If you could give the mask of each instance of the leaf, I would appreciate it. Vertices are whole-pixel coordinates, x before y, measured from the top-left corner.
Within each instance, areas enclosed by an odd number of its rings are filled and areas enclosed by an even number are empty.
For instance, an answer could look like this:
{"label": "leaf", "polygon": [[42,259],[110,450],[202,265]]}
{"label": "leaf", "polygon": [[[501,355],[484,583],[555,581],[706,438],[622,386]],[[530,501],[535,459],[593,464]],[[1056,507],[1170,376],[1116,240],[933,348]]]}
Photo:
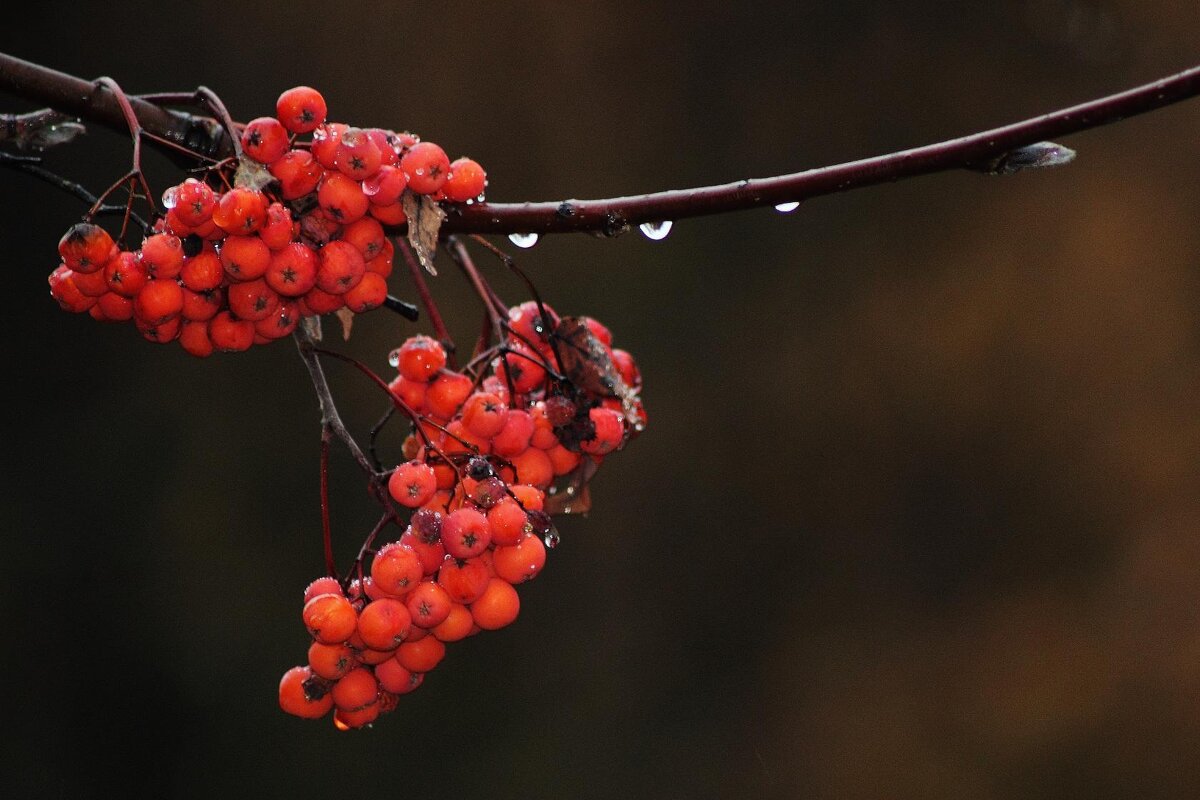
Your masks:
{"label": "leaf", "polygon": [[408,240],[422,266],[432,275],[438,275],[433,263],[437,247],[440,229],[446,215],[439,205],[427,196],[418,196],[407,189],[402,197],[403,207],[408,220]]}
{"label": "leaf", "polygon": [[276,180],[265,165],[245,157],[239,160],[233,186],[261,191],[267,186]]}
{"label": "leaf", "polygon": [[556,348],[564,374],[576,386],[591,396],[615,397],[621,400],[624,416],[634,430],[639,430],[645,422],[638,403],[638,391],[626,384],[612,361],[608,351],[589,329],[583,317],[563,317],[555,327],[554,336],[558,341]]}
{"label": "leaf", "polygon": [[308,317],[301,317],[300,324],[311,339],[315,342],[322,342],[322,329],[320,316],[316,315]]}
{"label": "leaf", "polygon": [[342,329],[344,341],[348,341],[350,339],[355,313],[344,306],[338,309],[335,313],[342,325]]}

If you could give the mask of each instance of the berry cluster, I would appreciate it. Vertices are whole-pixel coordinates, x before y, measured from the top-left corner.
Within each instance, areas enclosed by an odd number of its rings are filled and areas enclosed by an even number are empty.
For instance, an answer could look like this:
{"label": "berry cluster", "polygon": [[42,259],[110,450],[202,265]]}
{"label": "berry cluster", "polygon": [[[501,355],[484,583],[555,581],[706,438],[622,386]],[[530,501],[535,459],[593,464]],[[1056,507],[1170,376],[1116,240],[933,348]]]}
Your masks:
{"label": "berry cluster", "polygon": [[412,134],[326,122],[326,103],[320,94],[307,86],[284,91],[277,103],[276,116],[254,119],[241,129],[239,160],[210,168],[202,179],[191,178],[163,193],[166,215],[157,219],[138,250],[125,250],[101,227],[88,221],[73,226],[58,243],[62,263],[49,277],[51,294],[64,309],[109,321],[133,321],[145,339],[161,343],[177,340],[191,354],[204,358],[215,350],[240,351],[289,335],[301,317],[347,309],[358,314],[380,306],[387,297],[387,279],[392,269],[393,246],[382,226],[405,224],[404,196],[421,195],[436,201],[467,203],[481,201],[487,178],[478,163],[465,158],[450,162],[443,149]]}
{"label": "berry cluster", "polygon": [[565,510],[562,497],[578,499],[599,464],[645,426],[638,368],[629,353],[612,348],[610,331],[592,318],[559,319],[547,306],[532,302],[510,309],[505,343],[489,350],[463,372],[448,369],[443,345],[428,336],[413,336],[391,355],[398,374],[389,386],[398,405],[415,424],[404,444],[405,460],[390,473],[387,488],[392,500],[413,512],[403,535],[375,551],[369,566],[359,562],[356,578],[344,586],[331,577],[317,580],[306,590],[303,621],[313,638],[306,665],[290,669],[281,680],[279,699],[285,712],[316,719],[335,708],[334,723],[341,729],[362,727],[396,706],[398,696],[414,690],[443,658],[447,644],[485,630],[499,629],[515,621],[521,605],[515,586],[535,578],[546,562],[546,549],[559,541],[549,513]]}

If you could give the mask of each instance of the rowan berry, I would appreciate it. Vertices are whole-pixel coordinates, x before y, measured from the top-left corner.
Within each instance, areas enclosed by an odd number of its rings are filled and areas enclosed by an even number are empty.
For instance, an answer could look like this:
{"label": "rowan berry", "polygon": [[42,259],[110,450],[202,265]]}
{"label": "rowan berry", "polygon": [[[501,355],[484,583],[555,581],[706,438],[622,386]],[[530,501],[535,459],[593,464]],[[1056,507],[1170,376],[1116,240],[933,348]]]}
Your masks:
{"label": "rowan berry", "polygon": [[324,314],[331,313],[343,307],[345,303],[343,295],[327,293],[320,288],[313,286],[301,301],[308,310],[306,315]]}
{"label": "rowan berry", "polygon": [[58,243],[58,251],[65,264],[75,272],[83,274],[94,272],[102,268],[114,254],[115,243],[106,230],[92,223],[82,222],[71,227]]}
{"label": "rowan berry", "polygon": [[492,438],[492,451],[497,455],[509,458],[516,456],[525,451],[530,445],[530,440],[535,428],[534,419],[529,412],[517,409],[510,409],[505,418],[504,426]]}
{"label": "rowan berry", "polygon": [[230,236],[225,240],[220,249],[219,259],[230,279],[236,281],[250,281],[261,277],[270,265],[272,254],[265,242],[258,235]]}
{"label": "rowan berry", "polygon": [[382,227],[378,221],[369,217],[365,217],[345,226],[342,232],[342,240],[354,245],[366,261],[380,254],[384,249],[387,238]]}
{"label": "rowan berry", "polygon": [[168,320],[180,314],[183,304],[182,288],[172,279],[155,279],[147,281],[134,299],[134,310],[137,317],[146,323],[155,323]]}
{"label": "rowan berry", "polygon": [[336,149],[335,160],[336,167],[341,173],[354,180],[361,181],[375,174],[383,164],[383,155],[376,143],[366,131],[358,128],[349,128],[342,135]]}
{"label": "rowan berry", "polygon": [[181,315],[185,320],[206,322],[218,313],[224,306],[224,295],[221,289],[215,289],[199,292],[183,287],[182,291],[183,301]]}
{"label": "rowan berry", "polygon": [[97,298],[85,296],[81,293],[75,283],[74,278],[75,273],[65,265],[59,265],[48,277],[51,295],[63,309],[73,313],[82,313],[87,311],[96,304]]}
{"label": "rowan berry", "polygon": [[622,441],[624,434],[624,426],[622,414],[609,408],[597,407],[589,410],[589,418],[595,429],[595,435],[585,440],[580,443],[580,449],[587,453],[597,455],[604,455],[618,448]]}
{"label": "rowan berry", "polygon": [[181,329],[181,319],[177,316],[169,319],[155,322],[149,322],[135,317],[135,326],[144,338],[154,343],[165,344],[177,338]]}
{"label": "rowan berry", "polygon": [[221,196],[212,212],[212,221],[223,231],[234,234],[245,234],[254,233],[265,224],[267,209],[269,204],[265,194],[252,189],[235,187]]}
{"label": "rowan berry", "polygon": [[165,233],[159,233],[146,238],[142,244],[139,260],[146,273],[155,278],[173,278],[177,276],[182,268],[184,256],[181,240],[176,236]]}
{"label": "rowan berry", "polygon": [[375,272],[364,271],[359,282],[343,295],[344,301],[347,308],[356,313],[363,313],[379,307],[383,304],[387,297],[387,284],[385,278]]}
{"label": "rowan berry", "polygon": [[449,613],[444,621],[430,630],[434,637],[443,642],[459,641],[470,635],[474,621],[469,609],[461,603],[453,603]]}
{"label": "rowan berry", "polygon": [[279,295],[268,287],[262,278],[256,280],[231,284],[227,290],[227,301],[230,309],[239,319],[254,322],[260,321],[272,316],[278,309],[281,301]]}
{"label": "rowan berry", "polygon": [[298,86],[287,90],[280,95],[276,104],[276,116],[288,131],[299,134],[312,132],[326,120],[327,108],[324,98],[317,90],[307,86]]}
{"label": "rowan berry", "polygon": [[386,280],[393,271],[393,262],[394,248],[390,241],[385,239],[385,246],[380,253],[373,258],[366,261],[366,270],[378,274]]}
{"label": "rowan berry", "polygon": [[352,244],[342,241],[331,241],[320,250],[316,282],[318,287],[327,293],[341,295],[353,288],[360,282],[365,272],[365,262],[361,254]]}
{"label": "rowan berry", "polygon": [[387,165],[396,165],[399,160],[399,144],[398,137],[394,132],[378,128],[364,129],[366,135],[373,141],[381,154],[382,164]]}
{"label": "rowan berry", "polygon": [[375,676],[382,690],[389,693],[402,694],[411,691],[411,685],[413,677],[413,672],[403,666],[393,657],[377,665],[375,669]]}
{"label": "rowan berry", "polygon": [[357,629],[357,613],[348,600],[339,593],[328,593],[315,596],[306,602],[303,611],[302,616],[306,627],[317,640],[327,644],[337,644],[346,642]]}
{"label": "rowan berry", "polygon": [[452,418],[471,393],[473,382],[470,377],[464,374],[443,369],[428,386],[428,391],[425,400],[429,413],[442,419]]}
{"label": "rowan berry", "polygon": [[397,202],[400,198],[408,184],[408,179],[401,168],[384,163],[375,174],[362,181],[362,191],[368,198],[373,207],[378,206],[387,206]]}
{"label": "rowan berry", "polygon": [[446,351],[439,342],[428,336],[420,335],[408,339],[391,355],[401,376],[413,381],[429,382],[446,365]]}
{"label": "rowan berry", "polygon": [[394,598],[381,598],[372,601],[365,606],[359,616],[357,632],[367,647],[380,651],[394,650],[406,637],[411,625],[411,617],[404,603]]}
{"label": "rowan berry", "polygon": [[251,158],[266,165],[277,160],[288,150],[289,144],[288,132],[278,119],[270,117],[259,117],[246,124],[241,137],[241,143],[244,153]]}
{"label": "rowan berry", "polygon": [[522,483],[545,489],[552,482],[554,475],[553,466],[545,451],[532,447],[509,459],[516,471],[518,480]]}
{"label": "rowan berry", "polygon": [[195,357],[204,358],[210,356],[215,348],[208,334],[208,326],[206,322],[198,321],[184,321],[181,326],[179,340],[184,350]]}
{"label": "rowan berry", "polygon": [[348,672],[333,685],[331,692],[334,704],[339,710],[348,711],[359,710],[376,702],[378,690],[378,683],[372,671],[364,667],[356,667]]}
{"label": "rowan berry", "polygon": [[280,203],[275,202],[268,205],[266,221],[263,227],[259,230],[258,235],[270,251],[279,251],[293,240],[295,224],[290,212]]}
{"label": "rowan berry", "polygon": [[486,185],[486,174],[483,169],[478,163],[471,159],[463,157],[456,160],[450,164],[450,174],[442,188],[448,199],[457,202],[476,201],[481,199]]}
{"label": "rowan berry", "polygon": [[[394,661],[407,670],[414,673],[426,673],[433,670],[443,659],[446,651],[445,644],[435,636],[428,636],[416,642],[405,642],[396,650]],[[449,604],[445,610],[449,616]]]}
{"label": "rowan berry", "polygon": [[310,719],[317,719],[328,713],[333,706],[334,700],[320,680],[315,680],[310,667],[298,666],[286,671],[281,680],[279,690],[279,702],[282,710],[299,717]]}
{"label": "rowan berry", "polygon": [[448,555],[458,559],[468,559],[484,552],[491,542],[491,531],[486,517],[481,513],[472,509],[464,508],[448,514],[443,522],[441,535],[442,541]]}
{"label": "rowan berry", "polygon": [[348,224],[362,218],[366,213],[370,204],[359,183],[339,173],[327,173],[323,178],[317,191],[318,204],[332,219],[341,224]]}
{"label": "rowan berry", "polygon": [[321,677],[330,680],[338,680],[356,665],[354,651],[348,646],[344,644],[328,644],[317,641],[313,641],[308,650],[308,662],[312,672]]}
{"label": "rowan berry", "polygon": [[545,451],[552,465],[553,473],[556,477],[565,475],[569,473],[577,467],[581,459],[581,455],[570,450],[559,444]]}
{"label": "rowan berry", "polygon": [[325,173],[321,166],[309,151],[294,149],[285,152],[268,166],[269,173],[279,182],[279,194],[285,200],[297,200],[315,191]]}
{"label": "rowan berry", "polygon": [[174,204],[167,217],[174,215],[183,226],[196,227],[210,220],[215,207],[217,198],[212,189],[206,184],[190,177],[174,189]]}
{"label": "rowan berry", "polygon": [[421,563],[423,576],[430,576],[437,573],[445,558],[445,550],[440,540],[432,542],[421,541],[412,531],[407,531],[401,536],[400,543],[409,547],[416,553]]}
{"label": "rowan berry", "polygon": [[497,394],[489,392],[476,392],[467,399],[462,408],[462,421],[465,428],[473,434],[489,440],[503,429],[508,411],[507,407]]}
{"label": "rowan berry", "polygon": [[546,548],[539,534],[529,533],[522,536],[515,545],[497,547],[493,552],[493,567],[498,577],[512,584],[516,584],[531,580],[542,570],[546,560]]}
{"label": "rowan berry", "polygon": [[[109,292],[110,287],[106,279],[106,268],[86,273],[75,272],[73,276],[76,288],[86,296],[97,298]],[[127,254],[135,265],[136,263],[136,256],[132,254]],[[111,264],[121,259],[119,256],[107,262]]]}
{"label": "rowan berry", "polygon": [[196,292],[201,292],[215,289],[219,287],[224,279],[224,270],[219,257],[216,253],[209,250],[204,250],[196,255],[185,259],[179,275],[180,280],[186,288]]}
{"label": "rowan berry", "polygon": [[466,604],[472,602],[484,591],[489,576],[486,565],[478,557],[463,559],[447,558],[441,566],[438,573],[438,582],[454,602]]}
{"label": "rowan berry", "polygon": [[509,324],[515,335],[529,343],[537,344],[545,342],[548,338],[549,334],[557,325],[559,320],[557,315],[549,305],[543,303],[539,309],[537,301],[527,301],[517,306],[509,309]]}
{"label": "rowan berry", "polygon": [[221,311],[209,321],[209,336],[213,344],[217,349],[228,352],[238,352],[247,350],[252,346],[255,333],[253,322],[237,319],[228,311]]}
{"label": "rowan berry", "polygon": [[442,189],[449,175],[450,163],[443,149],[432,142],[420,142],[412,146],[401,158],[399,166],[407,175],[409,188],[416,194],[430,195]]}
{"label": "rowan berry", "polygon": [[349,129],[348,125],[341,123],[327,123],[314,129],[311,144],[310,151],[319,164],[327,170],[336,170],[336,160],[337,148],[342,135]]}
{"label": "rowan berry", "polygon": [[363,708],[353,711],[347,711],[339,709],[335,710],[333,719],[336,728],[343,731],[367,727],[376,721],[381,712],[381,704],[377,701]]}
{"label": "rowan berry", "polygon": [[412,532],[422,543],[433,544],[440,541],[442,526],[444,522],[444,515],[434,510],[422,509],[413,513],[409,525]]}
{"label": "rowan berry", "polygon": [[108,292],[99,297],[93,308],[100,308],[107,320],[116,322],[127,321],[133,317],[133,304],[131,299],[113,292]]}
{"label": "rowan berry", "polygon": [[413,548],[399,542],[394,542],[383,547],[376,555],[372,563],[370,574],[375,585],[390,595],[401,596],[415,587],[424,575],[424,569],[418,554]]}
{"label": "rowan berry", "polygon": [[307,246],[298,242],[293,242],[271,255],[271,259],[264,277],[269,287],[281,295],[289,297],[297,297],[305,294],[315,286],[317,273],[318,261],[317,255]]}
{"label": "rowan berry", "polygon": [[323,594],[328,594],[343,595],[342,587],[334,577],[326,576],[314,580],[305,589],[303,597],[305,604],[314,597]]}
{"label": "rowan berry", "polygon": [[388,484],[389,493],[395,501],[409,508],[416,508],[427,502],[436,490],[436,477],[432,468],[427,464],[416,461],[410,461],[398,466],[391,474]]}
{"label": "rowan berry", "polygon": [[410,614],[413,625],[423,629],[431,628],[441,623],[449,613],[452,601],[449,596],[441,586],[430,580],[421,580],[404,599]]}
{"label": "rowan berry", "polygon": [[392,203],[384,205],[370,204],[368,210],[371,216],[383,224],[393,226],[404,225],[407,221],[407,216],[404,210],[403,205],[399,200]]}
{"label": "rowan berry", "polygon": [[487,587],[483,593],[470,607],[474,623],[484,630],[495,630],[511,624],[518,616],[520,604],[518,594],[510,583],[499,577],[494,577],[489,580]]}
{"label": "rowan berry", "polygon": [[[425,406],[429,384],[419,381],[410,380],[401,375],[389,383],[389,389],[395,397],[399,398],[408,408],[417,413],[421,413]],[[435,430],[432,435],[435,439],[441,434]]]}
{"label": "rowan berry", "polygon": [[278,339],[291,334],[299,323],[300,316],[298,306],[294,301],[281,301],[276,310],[272,315],[255,323],[255,330],[256,334],[270,340]]}
{"label": "rowan berry", "polygon": [[636,389],[641,387],[642,383],[641,375],[635,360],[631,354],[621,349],[613,349],[611,353],[613,363],[627,386]]}
{"label": "rowan berry", "polygon": [[527,512],[540,511],[543,509],[544,497],[544,493],[536,487],[523,484],[511,485],[510,490],[514,497]]}

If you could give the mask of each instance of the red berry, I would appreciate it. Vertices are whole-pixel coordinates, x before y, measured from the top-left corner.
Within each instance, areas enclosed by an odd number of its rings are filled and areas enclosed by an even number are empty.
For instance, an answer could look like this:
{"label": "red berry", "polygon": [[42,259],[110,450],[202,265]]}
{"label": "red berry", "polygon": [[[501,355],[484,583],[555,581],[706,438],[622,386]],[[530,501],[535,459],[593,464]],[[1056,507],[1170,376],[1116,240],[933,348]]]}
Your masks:
{"label": "red berry", "polygon": [[312,142],[310,151],[322,167],[329,170],[335,170],[337,149],[342,135],[350,128],[346,125],[341,123],[328,123],[317,128],[313,131]]}
{"label": "red berry", "polygon": [[462,421],[466,430],[475,435],[487,439],[493,437],[502,430],[508,413],[507,407],[497,394],[488,392],[476,392],[469,397],[463,406],[462,415]]}
{"label": "red berry", "polygon": [[263,320],[273,315],[280,305],[280,296],[269,288],[263,279],[233,284],[227,288],[227,300],[230,309],[238,318],[252,322]]}
{"label": "red berry", "polygon": [[224,232],[236,234],[247,234],[255,232],[265,224],[267,209],[269,204],[265,195],[255,190],[237,187],[222,195],[212,213],[212,220]]}
{"label": "red berry", "polygon": [[383,304],[387,297],[387,284],[384,277],[375,272],[365,271],[359,282],[343,295],[346,307],[356,313],[364,313],[379,307]]}
{"label": "red berry", "polygon": [[183,265],[184,255],[180,239],[176,236],[165,233],[161,233],[150,236],[143,241],[140,256],[140,262],[149,276],[157,278],[172,278],[178,275]]}
{"label": "red berry", "polygon": [[323,683],[315,679],[309,667],[297,666],[287,671],[281,680],[279,690],[279,701],[281,709],[290,714],[309,719],[316,719],[325,715],[333,707],[333,696],[327,692]]}
{"label": "red berry", "polygon": [[439,569],[438,582],[454,602],[466,604],[472,602],[482,594],[486,587],[489,576],[487,567],[481,559],[476,557],[463,560],[448,558]]}
{"label": "red berry", "polygon": [[[415,642],[405,642],[397,649],[394,660],[408,671],[415,673],[425,673],[430,671],[438,665],[444,657],[446,650],[444,643],[434,636],[428,636]],[[445,613],[449,614],[450,607],[448,602]]]}
{"label": "red berry", "polygon": [[222,311],[213,317],[209,323],[209,336],[214,346],[218,349],[229,352],[238,352],[248,350],[253,343],[255,330],[253,322],[235,319],[229,311]]}
{"label": "red berry", "polygon": [[278,180],[280,187],[280,196],[285,200],[294,200],[305,196],[316,190],[324,172],[313,156],[309,151],[294,149],[284,153],[270,164],[268,168],[271,174]]}
{"label": "red berry", "polygon": [[339,173],[325,174],[317,192],[318,202],[321,208],[334,220],[343,225],[359,219],[365,215],[369,206],[369,201],[358,182]]}
{"label": "red berry", "polygon": [[293,133],[305,133],[312,132],[325,121],[327,110],[325,100],[317,90],[306,86],[298,86],[283,92],[278,99],[276,105],[276,115],[285,128]]}
{"label": "red berry", "polygon": [[482,167],[474,160],[464,157],[456,160],[450,164],[450,174],[442,188],[448,199],[457,202],[463,202],[479,199],[483,193],[486,183],[486,175]]}
{"label": "red berry", "polygon": [[446,352],[442,345],[431,337],[422,335],[409,338],[393,355],[396,360],[396,365],[401,375],[410,380],[428,382],[446,365]]}
{"label": "red berry", "polygon": [[320,259],[316,277],[316,284],[322,291],[337,295],[345,294],[360,282],[365,272],[365,262],[360,252],[350,243],[341,240],[329,242],[320,250]]}
{"label": "red berry", "polygon": [[287,131],[277,118],[261,117],[246,123],[241,139],[242,148],[246,155],[259,162],[269,164],[282,156],[288,150],[289,144]]}
{"label": "red berry", "polygon": [[388,594],[396,596],[404,595],[415,587],[424,575],[424,568],[416,551],[404,543],[394,542],[382,548],[376,555],[372,563],[370,574],[375,585]]}
{"label": "red berry", "polygon": [[412,621],[406,605],[399,600],[384,597],[373,601],[365,606],[359,616],[357,631],[364,643],[372,649],[383,651],[395,649],[407,636]]}
{"label": "red berry", "polygon": [[364,667],[359,667],[349,671],[334,684],[331,692],[334,704],[339,710],[350,711],[359,710],[376,702],[378,690],[378,683],[371,670]]}
{"label": "red berry", "polygon": [[305,294],[316,285],[318,259],[315,252],[307,246],[298,242],[293,242],[273,254],[264,277],[269,287],[281,295],[289,297],[297,297]]}
{"label": "red berry", "polygon": [[429,195],[441,190],[449,175],[450,163],[443,149],[432,142],[421,142],[412,146],[401,159],[399,165],[408,178],[408,185],[414,193]]}
{"label": "red berry", "polygon": [[76,272],[84,274],[94,272],[102,268],[114,254],[115,244],[109,234],[100,226],[90,223],[81,222],[71,227],[61,239],[58,246],[59,253],[66,265]]}
{"label": "red berry", "polygon": [[604,455],[618,448],[622,441],[624,434],[624,425],[622,415],[613,409],[598,407],[589,410],[589,417],[595,428],[595,435],[580,443],[580,449],[590,454],[599,455]]}
{"label": "red berry", "polygon": [[405,173],[398,167],[385,164],[373,175],[362,182],[362,189],[372,206],[387,206],[397,202],[400,198],[408,184],[408,179]]}
{"label": "red berry", "polygon": [[329,593],[316,596],[306,602],[302,614],[305,625],[314,638],[326,644],[338,644],[346,642],[357,628],[357,614],[347,599],[339,593]]}
{"label": "red berry", "polygon": [[209,220],[216,205],[216,197],[212,189],[206,184],[191,177],[175,188],[174,206],[170,211],[185,225],[195,227],[201,225]]}
{"label": "red berry", "polygon": [[416,508],[425,504],[433,495],[436,490],[436,478],[433,469],[427,464],[416,461],[410,461],[398,466],[390,476],[388,484],[389,492],[395,501],[409,508]]}
{"label": "red berry", "polygon": [[495,630],[506,626],[514,621],[518,615],[520,606],[518,594],[511,584],[499,577],[490,579],[484,593],[469,607],[475,623],[484,630]]}
{"label": "red berry", "polygon": [[426,629],[434,627],[439,624],[448,616],[452,602],[449,596],[442,587],[433,581],[426,580],[418,583],[406,597],[405,602],[410,614],[413,625]]}
{"label": "red berry", "polygon": [[515,545],[497,547],[493,552],[493,567],[498,577],[515,584],[534,579],[544,566],[546,558],[546,551],[542,539],[537,535],[530,533],[522,536]]}
{"label": "red berry", "polygon": [[259,236],[229,236],[221,246],[219,259],[230,279],[236,281],[249,281],[260,277],[266,272],[272,257],[271,251]]}
{"label": "red berry", "polygon": [[336,149],[335,158],[336,168],[343,174],[357,181],[361,181],[376,174],[383,162],[383,155],[376,143],[366,131],[356,128],[349,128],[342,135]]}
{"label": "red berry", "polygon": [[181,345],[185,351],[194,356],[202,358],[210,356],[215,349],[208,334],[208,326],[205,322],[195,321],[184,321],[181,327],[179,339]]}
{"label": "red berry", "polygon": [[168,320],[180,314],[183,304],[182,288],[174,280],[166,279],[149,280],[137,295],[134,301],[134,311],[139,319],[148,323],[156,323]]}

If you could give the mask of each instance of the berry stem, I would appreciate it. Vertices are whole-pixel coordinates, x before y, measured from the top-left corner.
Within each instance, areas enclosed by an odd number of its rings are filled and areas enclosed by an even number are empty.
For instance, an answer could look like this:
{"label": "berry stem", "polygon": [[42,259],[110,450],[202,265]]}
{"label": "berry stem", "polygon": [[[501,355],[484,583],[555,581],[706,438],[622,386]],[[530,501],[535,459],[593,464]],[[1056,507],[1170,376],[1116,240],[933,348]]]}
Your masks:
{"label": "berry stem", "polygon": [[[91,206],[95,207],[99,199],[79,183],[68,180],[41,166],[40,158],[16,156],[0,151],[0,165],[25,172],[49,183],[71,194]],[[127,210],[127,205],[99,204],[94,216],[124,214]],[[140,226],[144,232],[149,230],[149,224],[137,214],[130,214],[130,218]]]}
{"label": "berry stem", "polygon": [[424,272],[405,237],[399,237],[395,239],[396,249],[400,251],[415,285],[422,304],[426,311],[437,338],[446,351],[448,358],[448,364],[452,370],[457,368],[455,357],[456,348],[427,284],[424,278]]}
{"label": "berry stem", "polygon": [[[517,203],[488,203],[450,207],[442,231],[492,234],[590,232],[616,236],[634,225],[770,206],[948,170],[963,169],[1003,174],[1025,165],[1020,151],[1045,140],[1084,131],[1168,106],[1200,94],[1200,65],[1138,87],[994,129],[902,151],[776,177],[743,180],[719,185],[604,199]],[[117,129],[123,129],[124,109],[111,95],[92,92],[92,83],[0,52],[0,88],[24,99],[45,103],[57,110]],[[145,99],[127,98],[125,102],[135,114],[141,129],[209,156],[232,152],[233,140],[219,129],[214,130],[205,118],[169,111]],[[175,94],[158,97],[178,100]],[[391,232],[403,233],[402,225]]]}
{"label": "berry stem", "polygon": [[327,576],[338,578],[332,546],[328,484],[330,447],[333,435],[332,427],[323,424],[321,438],[320,465],[320,498],[324,555]]}

